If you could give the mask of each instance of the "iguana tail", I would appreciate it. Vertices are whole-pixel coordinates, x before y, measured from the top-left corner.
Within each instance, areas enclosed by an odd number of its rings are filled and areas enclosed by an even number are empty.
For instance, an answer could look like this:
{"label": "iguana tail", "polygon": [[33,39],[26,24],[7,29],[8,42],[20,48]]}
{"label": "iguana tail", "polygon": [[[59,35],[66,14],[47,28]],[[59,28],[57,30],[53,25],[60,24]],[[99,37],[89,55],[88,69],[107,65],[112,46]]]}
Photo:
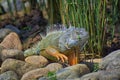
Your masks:
{"label": "iguana tail", "polygon": [[[32,55],[36,55],[40,54],[40,49],[39,45],[36,45],[31,48],[24,51],[24,56],[27,57]],[[38,44],[39,44],[39,43],[38,42]]]}

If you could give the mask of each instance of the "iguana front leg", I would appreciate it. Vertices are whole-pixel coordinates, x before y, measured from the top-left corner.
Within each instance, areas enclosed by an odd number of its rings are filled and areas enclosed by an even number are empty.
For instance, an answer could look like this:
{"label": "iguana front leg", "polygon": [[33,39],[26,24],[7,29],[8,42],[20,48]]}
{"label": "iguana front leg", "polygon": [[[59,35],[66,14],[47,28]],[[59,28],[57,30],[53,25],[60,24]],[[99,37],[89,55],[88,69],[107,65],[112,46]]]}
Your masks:
{"label": "iguana front leg", "polygon": [[67,56],[66,56],[55,49],[56,48],[51,47],[47,47],[45,50],[47,54],[51,55],[52,56],[57,58],[57,59],[62,61],[63,62],[67,61],[68,60]]}
{"label": "iguana front leg", "polygon": [[75,52],[71,52],[68,56],[68,61],[69,65],[72,65],[70,66],[78,64],[78,60],[76,54],[75,56]]}

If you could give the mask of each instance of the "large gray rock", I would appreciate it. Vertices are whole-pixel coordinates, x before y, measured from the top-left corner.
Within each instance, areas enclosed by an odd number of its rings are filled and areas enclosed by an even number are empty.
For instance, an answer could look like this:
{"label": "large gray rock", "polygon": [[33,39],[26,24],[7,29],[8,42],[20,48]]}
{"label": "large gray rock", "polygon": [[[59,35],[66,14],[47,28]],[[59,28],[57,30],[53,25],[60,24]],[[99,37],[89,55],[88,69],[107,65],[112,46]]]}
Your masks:
{"label": "large gray rock", "polygon": [[114,70],[110,70],[108,71],[102,71],[99,75],[99,80],[120,80],[120,71]]}
{"label": "large gray rock", "polygon": [[101,72],[102,71],[97,71],[99,72],[93,72],[85,75],[78,79],[75,80],[99,80],[99,76]]}
{"label": "large gray rock", "polygon": [[120,72],[120,58],[116,58],[114,59],[110,62],[106,68],[107,71],[114,70],[116,70]]}
{"label": "large gray rock", "polygon": [[88,67],[86,65],[82,64],[78,64],[73,66],[72,66],[64,68],[64,69],[59,70],[56,74],[57,80],[64,80],[69,79],[73,79],[81,77],[81,76],[86,74],[90,72]]}
{"label": "large gray rock", "polygon": [[78,79],[75,80],[120,80],[120,73],[118,71],[114,70],[110,71],[101,71],[95,72],[88,74],[85,75]]}
{"label": "large gray rock", "polygon": [[13,32],[9,29],[5,29],[4,28],[0,29],[0,43],[4,38],[4,37],[10,33],[11,32]]}
{"label": "large gray rock", "polygon": [[117,50],[111,53],[107,56],[103,58],[100,64],[99,63],[100,68],[98,72],[94,72],[83,76],[79,79],[82,80],[120,80],[120,50]]}
{"label": "large gray rock", "polygon": [[90,73],[85,75],[80,78],[74,80],[120,80],[120,75],[119,77],[120,73],[114,70],[111,71],[101,71]]}
{"label": "large gray rock", "polygon": [[[120,67],[120,62],[119,61],[120,61],[120,50],[113,51],[114,51],[102,59],[101,63],[99,65],[100,66],[100,69],[106,70],[107,66],[109,68],[110,66],[112,66],[112,69],[115,69],[114,67]],[[116,61],[118,61],[116,62]],[[113,67],[113,66],[115,66]]]}
{"label": "large gray rock", "polygon": [[14,32],[18,34],[22,33],[21,32],[18,28],[12,25],[6,25],[5,28],[8,29],[9,29]]}
{"label": "large gray rock", "polygon": [[0,80],[18,80],[18,77],[16,73],[12,71],[8,71],[0,75]]}
{"label": "large gray rock", "polygon": [[8,58],[11,58],[20,60],[24,60],[24,56],[22,51],[15,49],[3,49],[1,53],[1,57],[2,61],[3,61]]}
{"label": "large gray rock", "polygon": [[38,69],[32,70],[26,73],[22,76],[21,80],[37,80],[35,79],[39,78],[43,76],[46,76],[48,74],[49,70],[45,68],[42,68]]}
{"label": "large gray rock", "polygon": [[12,59],[7,59],[2,63],[1,67],[1,71],[2,73],[7,71],[11,70],[18,74],[18,77],[21,78],[23,74],[31,70],[39,68],[38,66],[27,63],[23,61]]}
{"label": "large gray rock", "polygon": [[25,59],[26,62],[32,64],[39,66],[39,67],[47,65],[49,63],[47,59],[45,57],[41,56],[33,55],[35,56],[30,56]]}

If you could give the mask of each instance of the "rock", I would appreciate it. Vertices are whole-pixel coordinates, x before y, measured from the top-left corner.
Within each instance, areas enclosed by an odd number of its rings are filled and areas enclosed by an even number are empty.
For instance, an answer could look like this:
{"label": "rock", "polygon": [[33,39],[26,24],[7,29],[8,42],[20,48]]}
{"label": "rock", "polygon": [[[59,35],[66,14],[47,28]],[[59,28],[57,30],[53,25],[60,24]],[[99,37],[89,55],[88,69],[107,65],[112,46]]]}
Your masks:
{"label": "rock", "polygon": [[46,78],[46,77],[42,77],[37,80],[50,80]]}
{"label": "rock", "polygon": [[99,74],[102,72],[93,72],[88,74],[87,74],[76,80],[99,80]]}
{"label": "rock", "polygon": [[102,71],[99,75],[99,80],[120,80],[120,71],[114,70],[110,70],[112,71]]}
{"label": "rock", "polygon": [[64,68],[60,70],[56,73],[57,80],[66,80],[69,79],[67,80],[71,79],[74,80],[72,79],[78,78],[90,72],[87,66],[83,64],[78,64],[76,65]]}
{"label": "rock", "polygon": [[[55,80],[73,80],[78,79],[79,80],[81,76],[90,72],[88,68],[85,64],[78,64],[76,65],[70,66],[59,70],[55,73],[56,74],[49,77],[42,77],[38,79],[41,80],[52,80],[53,79],[54,80],[55,77]],[[51,67],[51,69],[52,69],[52,68]]]}
{"label": "rock", "polygon": [[120,58],[116,58],[114,59],[110,62],[106,68],[107,71],[114,70],[116,70],[120,72]]}
{"label": "rock", "polygon": [[4,47],[0,45],[0,54],[4,48]]}
{"label": "rock", "polygon": [[108,55],[102,59],[102,60],[99,65],[100,67],[99,71],[98,72],[94,72],[89,74],[87,74],[81,77],[80,80],[120,80],[120,76],[119,78],[120,74],[120,50],[117,50],[113,52]]}
{"label": "rock", "polygon": [[61,64],[57,63],[52,63],[48,65],[44,68],[47,68],[49,71],[54,72],[55,72],[63,68],[63,66]]}
{"label": "rock", "polygon": [[14,32],[11,32],[10,34],[6,36],[2,42],[1,41],[0,45],[7,49],[15,49],[22,50],[22,45],[18,35]]}
{"label": "rock", "polygon": [[[108,67],[108,65],[112,64],[111,65],[120,65],[120,62],[115,62],[115,61],[120,61],[119,59],[120,59],[120,50],[113,51],[114,51],[102,59],[101,63],[99,64],[100,65],[100,69],[103,69],[106,70],[107,67]],[[118,67],[118,66],[117,67]],[[120,66],[119,67],[120,67]]]}
{"label": "rock", "polygon": [[18,80],[18,77],[16,73],[12,71],[8,71],[0,75],[0,80]]}
{"label": "rock", "polygon": [[[60,64],[58,63],[52,63],[48,65],[44,68],[47,69],[50,73],[54,73],[58,71],[64,67]],[[54,80],[52,78],[57,75],[51,75],[51,77],[39,77],[39,80]]]}
{"label": "rock", "polygon": [[36,65],[40,67],[44,66],[48,64],[48,61],[45,57],[41,56],[33,55],[35,56],[30,56],[25,59],[26,62],[32,64]]}
{"label": "rock", "polygon": [[3,61],[8,58],[18,59],[19,60],[24,60],[24,55],[22,51],[15,49],[3,49],[1,53],[1,57],[2,61]]}
{"label": "rock", "polygon": [[22,78],[20,79],[23,80],[37,80],[35,79],[39,78],[43,76],[46,76],[48,74],[49,70],[45,68],[42,68],[38,69],[32,70],[24,74]]}
{"label": "rock", "polygon": [[20,30],[16,27],[10,24],[11,25],[6,25],[5,28],[8,29],[9,29],[14,32],[18,34],[20,34]]}
{"label": "rock", "polygon": [[0,43],[4,38],[4,37],[10,33],[11,32],[13,32],[9,29],[5,29],[4,28],[0,29]]}
{"label": "rock", "polygon": [[1,53],[4,48],[1,46],[0,47],[0,67],[2,63],[1,54]]}
{"label": "rock", "polygon": [[94,69],[94,63],[92,61],[88,62],[87,61],[84,61],[80,62],[80,64],[84,64],[87,65],[88,69],[89,67],[89,69],[91,73]]}
{"label": "rock", "polygon": [[7,71],[11,70],[18,74],[18,77],[21,78],[23,74],[31,70],[39,68],[38,67],[38,66],[27,63],[23,61],[12,59],[7,59],[2,63],[1,67],[1,71],[2,73]]}
{"label": "rock", "polygon": [[[118,75],[120,75],[119,71],[114,70],[108,71],[101,70],[103,71],[94,72],[87,74],[78,79],[79,80],[120,80],[120,76]],[[77,79],[76,78],[76,80],[77,80]]]}

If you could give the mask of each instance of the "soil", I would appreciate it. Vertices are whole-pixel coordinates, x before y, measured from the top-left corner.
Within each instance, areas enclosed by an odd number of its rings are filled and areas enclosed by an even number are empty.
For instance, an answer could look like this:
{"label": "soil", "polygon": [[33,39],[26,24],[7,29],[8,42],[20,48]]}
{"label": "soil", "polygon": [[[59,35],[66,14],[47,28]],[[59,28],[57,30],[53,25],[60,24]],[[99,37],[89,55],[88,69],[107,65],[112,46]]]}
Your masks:
{"label": "soil", "polygon": [[[0,29],[6,27],[6,25],[12,25],[20,30],[20,32],[19,36],[23,44],[26,43],[24,46],[24,47],[23,51],[24,50],[33,46],[33,44],[39,41],[40,39],[41,41],[41,36],[39,35],[40,31],[43,35],[43,33],[46,34],[46,26],[48,23],[48,22],[43,16],[42,12],[40,10],[36,9],[32,10],[31,11],[29,14],[25,14],[22,16],[10,17],[4,18],[4,19],[0,21]],[[0,15],[3,16],[5,15]]]}
{"label": "soil", "polygon": [[102,57],[104,57],[110,53],[116,50],[120,49],[120,33],[116,32],[113,36],[112,38],[112,35],[110,33],[106,33],[106,36],[105,40],[106,38],[106,43],[104,45],[103,49],[103,53]]}
{"label": "soil", "polygon": [[[42,31],[46,30],[45,29],[46,24],[47,26],[47,21],[44,17],[43,19],[43,15],[41,11],[36,9],[35,10],[31,10],[30,14],[24,14],[23,16],[19,17],[20,16],[15,17],[11,17],[5,18],[5,19],[0,21],[0,28],[4,28],[6,25],[11,24],[15,26],[22,31],[26,33],[26,37],[27,36],[33,33],[36,29],[36,28]],[[27,33],[28,32],[30,33]]]}

